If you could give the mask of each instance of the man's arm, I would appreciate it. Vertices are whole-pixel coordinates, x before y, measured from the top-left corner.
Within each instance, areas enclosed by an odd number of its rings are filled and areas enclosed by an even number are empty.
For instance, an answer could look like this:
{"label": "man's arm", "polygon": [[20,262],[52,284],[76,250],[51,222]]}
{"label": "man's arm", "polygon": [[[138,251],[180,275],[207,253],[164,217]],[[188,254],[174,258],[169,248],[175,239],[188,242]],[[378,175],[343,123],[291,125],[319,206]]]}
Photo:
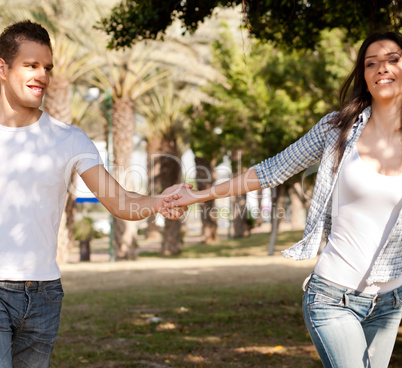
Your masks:
{"label": "man's arm", "polygon": [[81,177],[87,186],[103,205],[113,216],[127,220],[140,220],[159,212],[165,217],[172,219],[178,219],[186,210],[186,205],[181,208],[171,205],[168,209],[163,206],[164,199],[169,199],[180,198],[177,194],[181,187],[189,188],[193,187],[188,184],[176,185],[166,189],[161,195],[155,196],[144,196],[134,192],[130,192],[124,189],[106,170],[102,165],[96,165],[82,173]]}
{"label": "man's arm", "polygon": [[253,166],[246,172],[220,184],[212,186],[211,188],[200,191],[196,191],[185,188],[180,190],[180,198],[166,199],[164,206],[167,208],[173,208],[176,206],[187,206],[199,202],[197,203],[205,202],[209,200],[244,194],[244,193],[260,189],[262,189],[256,172]]}

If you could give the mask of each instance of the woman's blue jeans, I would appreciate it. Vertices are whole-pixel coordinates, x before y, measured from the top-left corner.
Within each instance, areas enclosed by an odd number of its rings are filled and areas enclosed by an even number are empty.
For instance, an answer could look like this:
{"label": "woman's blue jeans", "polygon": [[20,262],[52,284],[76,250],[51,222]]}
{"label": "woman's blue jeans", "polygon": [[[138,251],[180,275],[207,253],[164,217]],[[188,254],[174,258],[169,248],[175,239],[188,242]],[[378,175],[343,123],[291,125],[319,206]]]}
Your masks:
{"label": "woman's blue jeans", "polygon": [[39,282],[22,282],[0,281],[0,368],[44,368],[49,367],[51,354],[58,332],[62,299],[64,294],[60,280]]}
{"label": "woman's blue jeans", "polygon": [[303,299],[303,310],[305,322],[311,337],[325,368],[384,368],[388,367],[397,335],[402,313],[402,287],[388,293],[376,295],[364,294],[341,287],[313,274],[307,286]]}

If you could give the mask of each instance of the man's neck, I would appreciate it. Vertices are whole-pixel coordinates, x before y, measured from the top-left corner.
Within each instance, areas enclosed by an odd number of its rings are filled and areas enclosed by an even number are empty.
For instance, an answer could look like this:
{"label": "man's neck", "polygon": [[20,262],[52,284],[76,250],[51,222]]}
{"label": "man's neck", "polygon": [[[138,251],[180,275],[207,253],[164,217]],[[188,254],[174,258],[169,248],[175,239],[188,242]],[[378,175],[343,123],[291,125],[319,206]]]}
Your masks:
{"label": "man's neck", "polygon": [[5,100],[0,98],[0,125],[8,127],[24,127],[33,124],[38,121],[42,114],[42,111],[37,108],[26,108],[18,107],[14,108],[8,104],[3,102]]}

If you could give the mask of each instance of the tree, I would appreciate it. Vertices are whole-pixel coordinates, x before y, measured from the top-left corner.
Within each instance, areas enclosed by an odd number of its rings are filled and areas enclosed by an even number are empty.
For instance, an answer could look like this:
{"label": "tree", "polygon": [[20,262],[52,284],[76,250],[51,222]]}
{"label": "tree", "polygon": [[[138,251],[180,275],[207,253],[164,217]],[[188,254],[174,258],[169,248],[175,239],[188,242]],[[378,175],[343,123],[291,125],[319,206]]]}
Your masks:
{"label": "tree", "polygon": [[[147,59],[147,52],[144,43],[131,50],[110,56],[107,66],[96,71],[97,80],[92,82],[102,90],[110,90],[112,98],[112,124],[114,167],[114,176],[127,190],[133,190],[133,185],[130,175],[131,156],[134,150],[135,116],[135,104],[138,98],[148,92],[167,76],[167,72],[157,70],[157,65]],[[136,224],[130,221],[114,218],[114,244],[117,259],[136,259],[136,239],[137,231]]]}
{"label": "tree", "polygon": [[[181,179],[182,170],[180,158],[183,152],[183,141],[187,135],[187,125],[188,119],[184,114],[184,108],[186,104],[186,100],[183,95],[189,93],[185,89],[178,93],[172,81],[169,81],[166,86],[159,86],[152,91],[149,95],[146,103],[141,104],[139,110],[146,119],[147,123],[145,136],[148,142],[148,170],[151,194],[158,194],[171,185],[179,183]],[[162,249],[162,254],[167,255],[180,254],[182,245],[181,222],[165,219],[165,225],[163,234]]]}
{"label": "tree", "polygon": [[269,40],[292,47],[305,48],[313,48],[320,39],[320,30],[338,28],[343,28],[347,31],[346,36],[355,41],[365,37],[374,30],[387,29],[398,31],[401,29],[401,0],[329,0],[299,1],[263,0],[237,0],[233,1],[213,0],[196,1],[158,0],[124,0],[114,8],[110,16],[101,20],[97,26],[105,31],[110,36],[109,47],[114,48],[129,47],[135,42],[146,39],[161,39],[169,26],[175,19],[179,19],[185,32],[194,32],[201,22],[212,15],[215,8],[241,6],[244,13],[244,24],[249,30],[251,34],[261,39]]}
{"label": "tree", "polygon": [[[304,50],[289,50],[278,47],[273,47],[272,43],[253,42],[247,55],[234,41],[230,33],[224,30],[219,41],[214,44],[214,60],[226,78],[225,83],[210,83],[205,90],[211,97],[211,101],[202,103],[201,109],[191,109],[194,121],[192,125],[192,148],[198,155],[210,157],[211,152],[217,152],[221,149],[232,152],[232,156],[241,149],[243,167],[247,167],[281,151],[301,136],[324,114],[337,108],[337,94],[341,81],[347,74],[352,64],[354,48],[341,42],[343,34],[341,30],[323,31],[316,51]],[[277,201],[282,201],[287,188],[281,188]],[[299,178],[287,182],[287,186],[294,186]],[[238,205],[241,213],[246,217],[246,212]],[[293,190],[291,198],[297,200]],[[219,130],[220,135],[213,134]],[[209,128],[206,132],[205,125]]]}
{"label": "tree", "polygon": [[94,221],[89,217],[84,217],[75,224],[75,239],[79,241],[80,257],[80,261],[90,261],[91,248],[90,244],[93,239],[99,238],[104,235],[94,229],[93,226]]}

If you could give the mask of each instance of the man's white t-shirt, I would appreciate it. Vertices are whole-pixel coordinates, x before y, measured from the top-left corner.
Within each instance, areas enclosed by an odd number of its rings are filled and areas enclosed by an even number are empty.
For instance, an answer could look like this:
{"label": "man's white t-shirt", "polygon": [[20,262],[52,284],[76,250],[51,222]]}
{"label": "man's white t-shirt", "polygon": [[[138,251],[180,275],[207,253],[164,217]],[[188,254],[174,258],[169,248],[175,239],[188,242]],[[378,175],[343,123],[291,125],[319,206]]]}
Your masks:
{"label": "man's white t-shirt", "polygon": [[60,278],[60,271],[56,263],[57,243],[57,236],[70,178],[74,168],[80,175],[93,166],[103,163],[95,146],[88,136],[78,127],[63,123],[42,112],[40,119],[35,123],[26,127],[12,128],[0,125],[0,280],[23,281],[28,280],[37,281],[54,280]]}

